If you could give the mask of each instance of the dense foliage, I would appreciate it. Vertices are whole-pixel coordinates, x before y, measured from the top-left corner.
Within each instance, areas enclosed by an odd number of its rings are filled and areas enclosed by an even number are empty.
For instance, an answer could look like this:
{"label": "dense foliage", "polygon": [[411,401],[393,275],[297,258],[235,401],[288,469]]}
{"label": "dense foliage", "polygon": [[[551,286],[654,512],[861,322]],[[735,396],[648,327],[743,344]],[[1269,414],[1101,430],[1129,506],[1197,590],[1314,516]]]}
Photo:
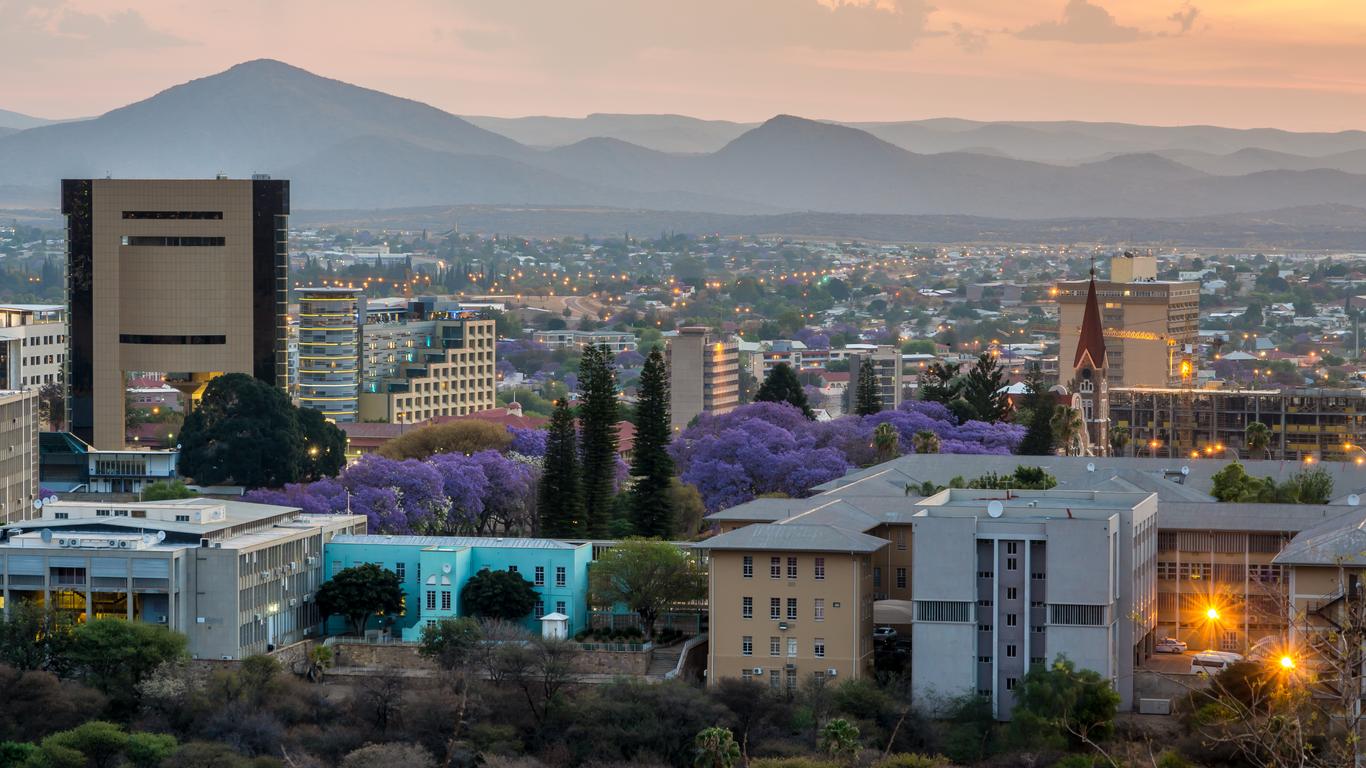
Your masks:
{"label": "dense foliage", "polygon": [[672,437],[670,417],[670,396],[667,371],[662,353],[657,348],[650,353],[641,374],[636,415],[636,429],[631,468],[633,484],[629,492],[630,515],[635,533],[640,536],[666,538],[672,535],[675,529],[674,499],[671,487],[675,469],[668,447]]}
{"label": "dense foliage", "polygon": [[322,617],[340,616],[348,622],[352,633],[362,636],[370,619],[376,616],[397,617],[403,610],[403,593],[400,579],[394,572],[373,563],[365,563],[340,570],[318,588],[316,599]]}
{"label": "dense foliage", "polygon": [[1321,467],[1296,473],[1280,484],[1270,477],[1259,478],[1248,475],[1243,465],[1235,460],[1211,476],[1212,484],[1211,495],[1223,502],[1289,503],[1308,504],[1325,504],[1331,499],[1333,488],[1332,476]]}

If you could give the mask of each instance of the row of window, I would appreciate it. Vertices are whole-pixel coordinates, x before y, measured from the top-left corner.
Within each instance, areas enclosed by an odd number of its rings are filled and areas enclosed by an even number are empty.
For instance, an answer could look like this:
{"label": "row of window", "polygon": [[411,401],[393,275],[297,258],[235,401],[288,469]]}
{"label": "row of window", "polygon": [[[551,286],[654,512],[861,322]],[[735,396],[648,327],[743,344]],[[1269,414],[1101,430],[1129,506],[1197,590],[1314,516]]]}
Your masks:
{"label": "row of window", "polygon": [[[786,690],[790,695],[797,689],[797,673],[795,669],[786,669]],[[780,684],[784,670],[772,669],[769,674],[769,679],[770,689],[776,691],[782,688]],[[742,670],[742,679],[746,681],[751,681],[754,677],[751,669],[747,668]],[[823,677],[823,672],[815,672],[817,677]]]}
{"label": "row of window", "polygon": [[47,335],[40,337],[36,336],[32,337],[23,337],[21,344],[23,346],[33,346],[59,344],[65,343],[65,336],[61,334],[55,335]]}
{"label": "row of window", "polygon": [[[782,656],[783,644],[783,638],[771,635],[769,645],[769,656],[778,657]],[[741,638],[741,656],[754,656],[754,646],[753,637],[746,635]],[[824,658],[826,651],[825,639],[821,638],[813,638],[812,655],[817,658]],[[798,655],[798,638],[786,638],[786,657],[795,659]]]}
{"label": "row of window", "polygon": [[[907,569],[903,567],[899,567],[895,569],[895,586],[899,589],[905,589],[908,583],[907,576]],[[873,571],[873,586],[876,588],[882,586],[882,574],[881,567],[874,566]]]}
{"label": "row of window", "polygon": [[[555,571],[555,587],[565,587],[567,582],[567,570],[565,566],[556,566]],[[533,573],[533,584],[536,586],[545,586],[545,570],[544,566],[535,566]],[[518,573],[518,566],[514,565],[509,565],[507,571],[514,573]]]}
{"label": "row of window", "polygon": [[[782,612],[783,604],[781,598],[770,598],[770,620],[783,620]],[[816,597],[813,601],[813,621],[824,621],[825,615],[825,599]],[[786,598],[786,620],[791,621],[797,620],[798,614],[798,598]],[[742,599],[742,619],[752,619],[754,614],[754,606],[753,597],[745,595]]]}
{"label": "row of window", "polygon": [[[785,573],[787,580],[797,580],[799,572],[799,557],[791,556],[786,558],[785,569],[782,557],[770,557],[769,570],[770,579],[782,579]],[[825,580],[826,564],[824,557],[815,557],[812,574],[815,580]],[[754,558],[750,556],[743,556],[742,572],[743,578],[754,578]]]}

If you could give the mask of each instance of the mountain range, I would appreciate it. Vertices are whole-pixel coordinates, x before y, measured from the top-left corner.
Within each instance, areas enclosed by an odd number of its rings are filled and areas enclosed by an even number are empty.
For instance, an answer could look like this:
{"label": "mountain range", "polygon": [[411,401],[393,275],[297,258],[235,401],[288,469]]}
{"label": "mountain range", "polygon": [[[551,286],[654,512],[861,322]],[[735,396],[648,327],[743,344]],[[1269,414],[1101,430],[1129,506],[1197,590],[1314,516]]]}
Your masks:
{"label": "mountain range", "polygon": [[1201,217],[1322,206],[1338,212],[1366,207],[1366,132],[1319,133],[1071,122],[979,122],[955,119],[849,124],[781,115],[756,125],[672,115],[591,115],[585,118],[463,118],[421,103],[315,75],[280,62],[260,59],[167,90],[91,119],[47,124],[0,110],[0,207],[53,207],[62,177],[203,177],[265,173],[291,179],[296,210],[404,208],[426,206],[585,206],[734,215],[832,214],[900,216],[960,215],[1012,219]]}

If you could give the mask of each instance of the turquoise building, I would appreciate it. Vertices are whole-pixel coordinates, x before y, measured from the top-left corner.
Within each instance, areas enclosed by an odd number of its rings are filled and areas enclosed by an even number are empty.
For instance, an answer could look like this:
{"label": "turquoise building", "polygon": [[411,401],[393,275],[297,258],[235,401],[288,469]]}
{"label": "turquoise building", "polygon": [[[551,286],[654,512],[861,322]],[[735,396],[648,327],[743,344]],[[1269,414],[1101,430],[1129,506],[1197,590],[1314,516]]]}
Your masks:
{"label": "turquoise building", "polygon": [[394,572],[402,583],[407,610],[392,626],[404,641],[420,641],[422,627],[442,619],[461,616],[460,592],[468,579],[483,569],[516,571],[533,584],[540,600],[524,623],[529,630],[539,634],[541,617],[552,612],[567,615],[570,635],[588,626],[588,570],[592,555],[592,544],[575,544],[551,539],[382,535],[337,535],[324,546],[328,578],[343,569],[371,562]]}

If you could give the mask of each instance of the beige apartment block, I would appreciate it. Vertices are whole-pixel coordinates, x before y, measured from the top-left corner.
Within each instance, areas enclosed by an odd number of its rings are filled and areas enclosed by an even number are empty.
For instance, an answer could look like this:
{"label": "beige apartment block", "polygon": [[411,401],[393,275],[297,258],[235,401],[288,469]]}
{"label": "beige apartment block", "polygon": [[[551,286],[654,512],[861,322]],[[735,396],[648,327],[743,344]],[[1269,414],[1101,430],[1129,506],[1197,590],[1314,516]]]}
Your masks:
{"label": "beige apartment block", "polygon": [[759,681],[778,691],[792,692],[806,679],[837,681],[870,675],[873,661],[873,560],[888,543],[872,536],[827,525],[749,525],[697,544],[710,553],[708,683],[734,678]]}
{"label": "beige apartment block", "polygon": [[723,339],[703,327],[684,327],[668,342],[667,357],[670,379],[671,411],[671,426],[675,432],[680,431],[694,418],[702,413],[725,413],[735,408],[739,402],[739,357],[738,344],[733,338]]}
{"label": "beige apartment block", "polygon": [[284,388],[287,382],[285,307],[286,298],[288,182],[259,178],[248,180],[64,180],[62,205],[67,221],[69,327],[66,378],[69,388],[70,429],[98,449],[124,448],[125,384],[127,372],[161,372],[194,403],[211,377],[228,372],[245,373]]}
{"label": "beige apartment block", "polygon": [[39,453],[38,449],[39,419],[39,400],[37,390],[0,392],[0,523],[8,524],[37,517],[40,513],[33,504],[39,497]]}
{"label": "beige apartment block", "polygon": [[[1112,260],[1110,281],[1097,281],[1097,294],[1100,304],[1111,386],[1165,386],[1181,380],[1181,362],[1186,355],[1186,348],[1198,343],[1199,282],[1157,281],[1155,262],[1152,256],[1119,257]],[[1059,310],[1060,334],[1059,361],[1072,361],[1076,356],[1089,281],[1063,281],[1054,287]]]}
{"label": "beige apartment block", "polygon": [[460,416],[493,408],[496,404],[496,322],[490,319],[435,320],[429,346],[409,350],[403,353],[408,360],[396,365],[396,374],[370,383],[360,396],[360,421],[380,421],[392,423],[413,423],[440,416]]}

